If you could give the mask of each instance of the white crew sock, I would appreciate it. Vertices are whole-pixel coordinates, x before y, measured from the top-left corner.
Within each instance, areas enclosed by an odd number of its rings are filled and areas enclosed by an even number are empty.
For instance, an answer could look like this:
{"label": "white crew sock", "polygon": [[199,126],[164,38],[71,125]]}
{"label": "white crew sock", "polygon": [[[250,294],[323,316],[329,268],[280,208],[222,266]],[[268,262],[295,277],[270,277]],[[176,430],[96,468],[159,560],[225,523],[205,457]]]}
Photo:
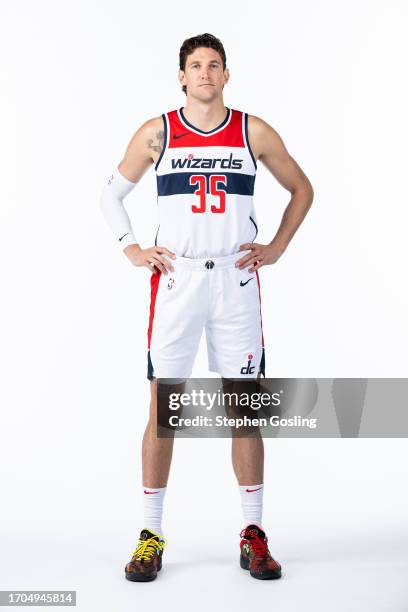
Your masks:
{"label": "white crew sock", "polygon": [[162,488],[155,488],[143,487],[143,491],[144,523],[143,527],[161,536],[163,535],[162,527],[161,522],[162,524],[163,503],[166,490],[166,487]]}
{"label": "white crew sock", "polygon": [[262,528],[263,493],[264,484],[257,484],[253,485],[239,486],[245,527],[251,524],[254,524],[261,528]]}

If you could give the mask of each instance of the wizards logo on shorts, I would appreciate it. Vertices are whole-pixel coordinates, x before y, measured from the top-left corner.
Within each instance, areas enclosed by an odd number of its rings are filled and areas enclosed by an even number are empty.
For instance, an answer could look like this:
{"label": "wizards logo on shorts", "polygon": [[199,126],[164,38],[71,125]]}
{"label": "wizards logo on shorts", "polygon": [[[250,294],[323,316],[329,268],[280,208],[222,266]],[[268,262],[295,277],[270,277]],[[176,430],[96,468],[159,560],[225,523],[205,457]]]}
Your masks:
{"label": "wizards logo on shorts", "polygon": [[172,278],[170,278],[168,282],[167,287],[170,291],[171,290],[174,284],[174,279]]}
{"label": "wizards logo on shorts", "polygon": [[253,360],[253,355],[249,353],[247,359],[248,357],[247,365],[242,367],[240,371],[240,373],[244,375],[247,374],[252,374],[255,370],[255,366],[251,366],[252,358]]}

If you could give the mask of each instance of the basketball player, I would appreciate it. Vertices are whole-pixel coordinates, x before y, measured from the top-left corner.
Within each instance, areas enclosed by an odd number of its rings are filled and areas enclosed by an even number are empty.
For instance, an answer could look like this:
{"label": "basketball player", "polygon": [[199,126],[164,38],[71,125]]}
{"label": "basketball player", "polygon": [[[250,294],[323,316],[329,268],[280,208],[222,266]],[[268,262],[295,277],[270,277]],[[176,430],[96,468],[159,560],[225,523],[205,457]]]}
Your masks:
{"label": "basketball player", "polygon": [[[223,90],[229,79],[225,52],[221,41],[208,33],[185,40],[180,50],[179,80],[186,97],[185,106],[148,120],[134,134],[123,158],[104,189],[101,201],[102,211],[126,256],[137,267],[145,267],[151,272],[151,298],[148,334],[148,375],[151,387],[150,418],[142,441],[144,526],[134,554],[125,569],[126,578],[133,581],[151,581],[161,568],[165,541],[161,524],[163,504],[172,456],[173,438],[157,438],[156,425],[157,403],[157,378],[184,379],[190,377],[201,334],[205,328],[210,369],[225,378],[249,378],[264,374],[265,360],[261,317],[258,269],[277,262],[301,224],[313,200],[313,191],[309,180],[289,153],[277,132],[262,119],[224,105]],[[232,462],[239,486],[244,520],[240,544],[240,565],[258,579],[280,578],[281,566],[270,554],[262,518],[264,452],[262,437],[232,438]],[[258,231],[253,202],[254,183],[259,160],[291,195],[277,232],[269,244],[254,243]],[[157,175],[159,226],[154,247],[141,248],[122,201],[152,165]]]}

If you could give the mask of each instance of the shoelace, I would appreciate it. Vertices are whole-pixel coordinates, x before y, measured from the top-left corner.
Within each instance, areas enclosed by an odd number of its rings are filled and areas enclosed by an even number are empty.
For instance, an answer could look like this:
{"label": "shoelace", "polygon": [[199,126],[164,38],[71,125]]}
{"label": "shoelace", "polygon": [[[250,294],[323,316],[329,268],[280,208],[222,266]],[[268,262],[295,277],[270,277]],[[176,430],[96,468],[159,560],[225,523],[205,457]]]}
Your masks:
{"label": "shoelace", "polygon": [[150,560],[153,555],[157,552],[157,549],[163,550],[165,546],[164,540],[158,541],[153,537],[146,540],[141,540],[135,550],[133,556],[138,560]]}
{"label": "shoelace", "polygon": [[[267,542],[268,542],[267,538],[263,539],[256,535],[252,535],[251,539],[246,540],[257,557],[265,557],[270,558],[270,553],[267,546]],[[240,534],[240,537],[246,539],[246,529],[243,529]]]}
{"label": "shoelace", "polygon": [[250,541],[250,545],[253,551],[257,557],[266,558],[270,558],[270,554],[267,545],[267,538],[264,539],[264,540],[256,536]]}

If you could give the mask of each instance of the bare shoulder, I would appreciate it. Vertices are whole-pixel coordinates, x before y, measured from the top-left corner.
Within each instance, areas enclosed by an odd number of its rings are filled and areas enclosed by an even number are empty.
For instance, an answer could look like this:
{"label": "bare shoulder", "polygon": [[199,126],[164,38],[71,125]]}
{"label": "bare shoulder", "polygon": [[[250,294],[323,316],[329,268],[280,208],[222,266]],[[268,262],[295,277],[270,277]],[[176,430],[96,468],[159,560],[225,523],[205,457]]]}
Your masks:
{"label": "bare shoulder", "polygon": [[137,182],[148,168],[150,166],[157,161],[163,149],[164,143],[164,128],[162,115],[147,120],[139,127],[133,135],[128,145],[124,156],[119,165],[119,169],[124,176],[130,180]]}
{"label": "bare shoulder", "polygon": [[296,188],[302,189],[306,189],[313,195],[313,190],[309,180],[304,173],[298,164],[289,153],[281,137],[274,128],[261,118],[254,116],[248,116],[248,137],[256,159],[260,159],[266,167],[275,177],[281,185],[293,193]]}
{"label": "bare shoulder", "polygon": [[[148,120],[141,126],[140,130],[148,148],[159,153],[161,152],[163,146],[164,140],[164,127],[162,115]],[[157,147],[160,147],[160,150],[157,150]]]}
{"label": "bare shoulder", "polygon": [[286,149],[282,139],[277,131],[268,123],[260,117],[253,115],[248,115],[248,136],[252,150],[256,159],[260,158],[265,154],[270,154],[275,151],[276,153],[286,151]]}

